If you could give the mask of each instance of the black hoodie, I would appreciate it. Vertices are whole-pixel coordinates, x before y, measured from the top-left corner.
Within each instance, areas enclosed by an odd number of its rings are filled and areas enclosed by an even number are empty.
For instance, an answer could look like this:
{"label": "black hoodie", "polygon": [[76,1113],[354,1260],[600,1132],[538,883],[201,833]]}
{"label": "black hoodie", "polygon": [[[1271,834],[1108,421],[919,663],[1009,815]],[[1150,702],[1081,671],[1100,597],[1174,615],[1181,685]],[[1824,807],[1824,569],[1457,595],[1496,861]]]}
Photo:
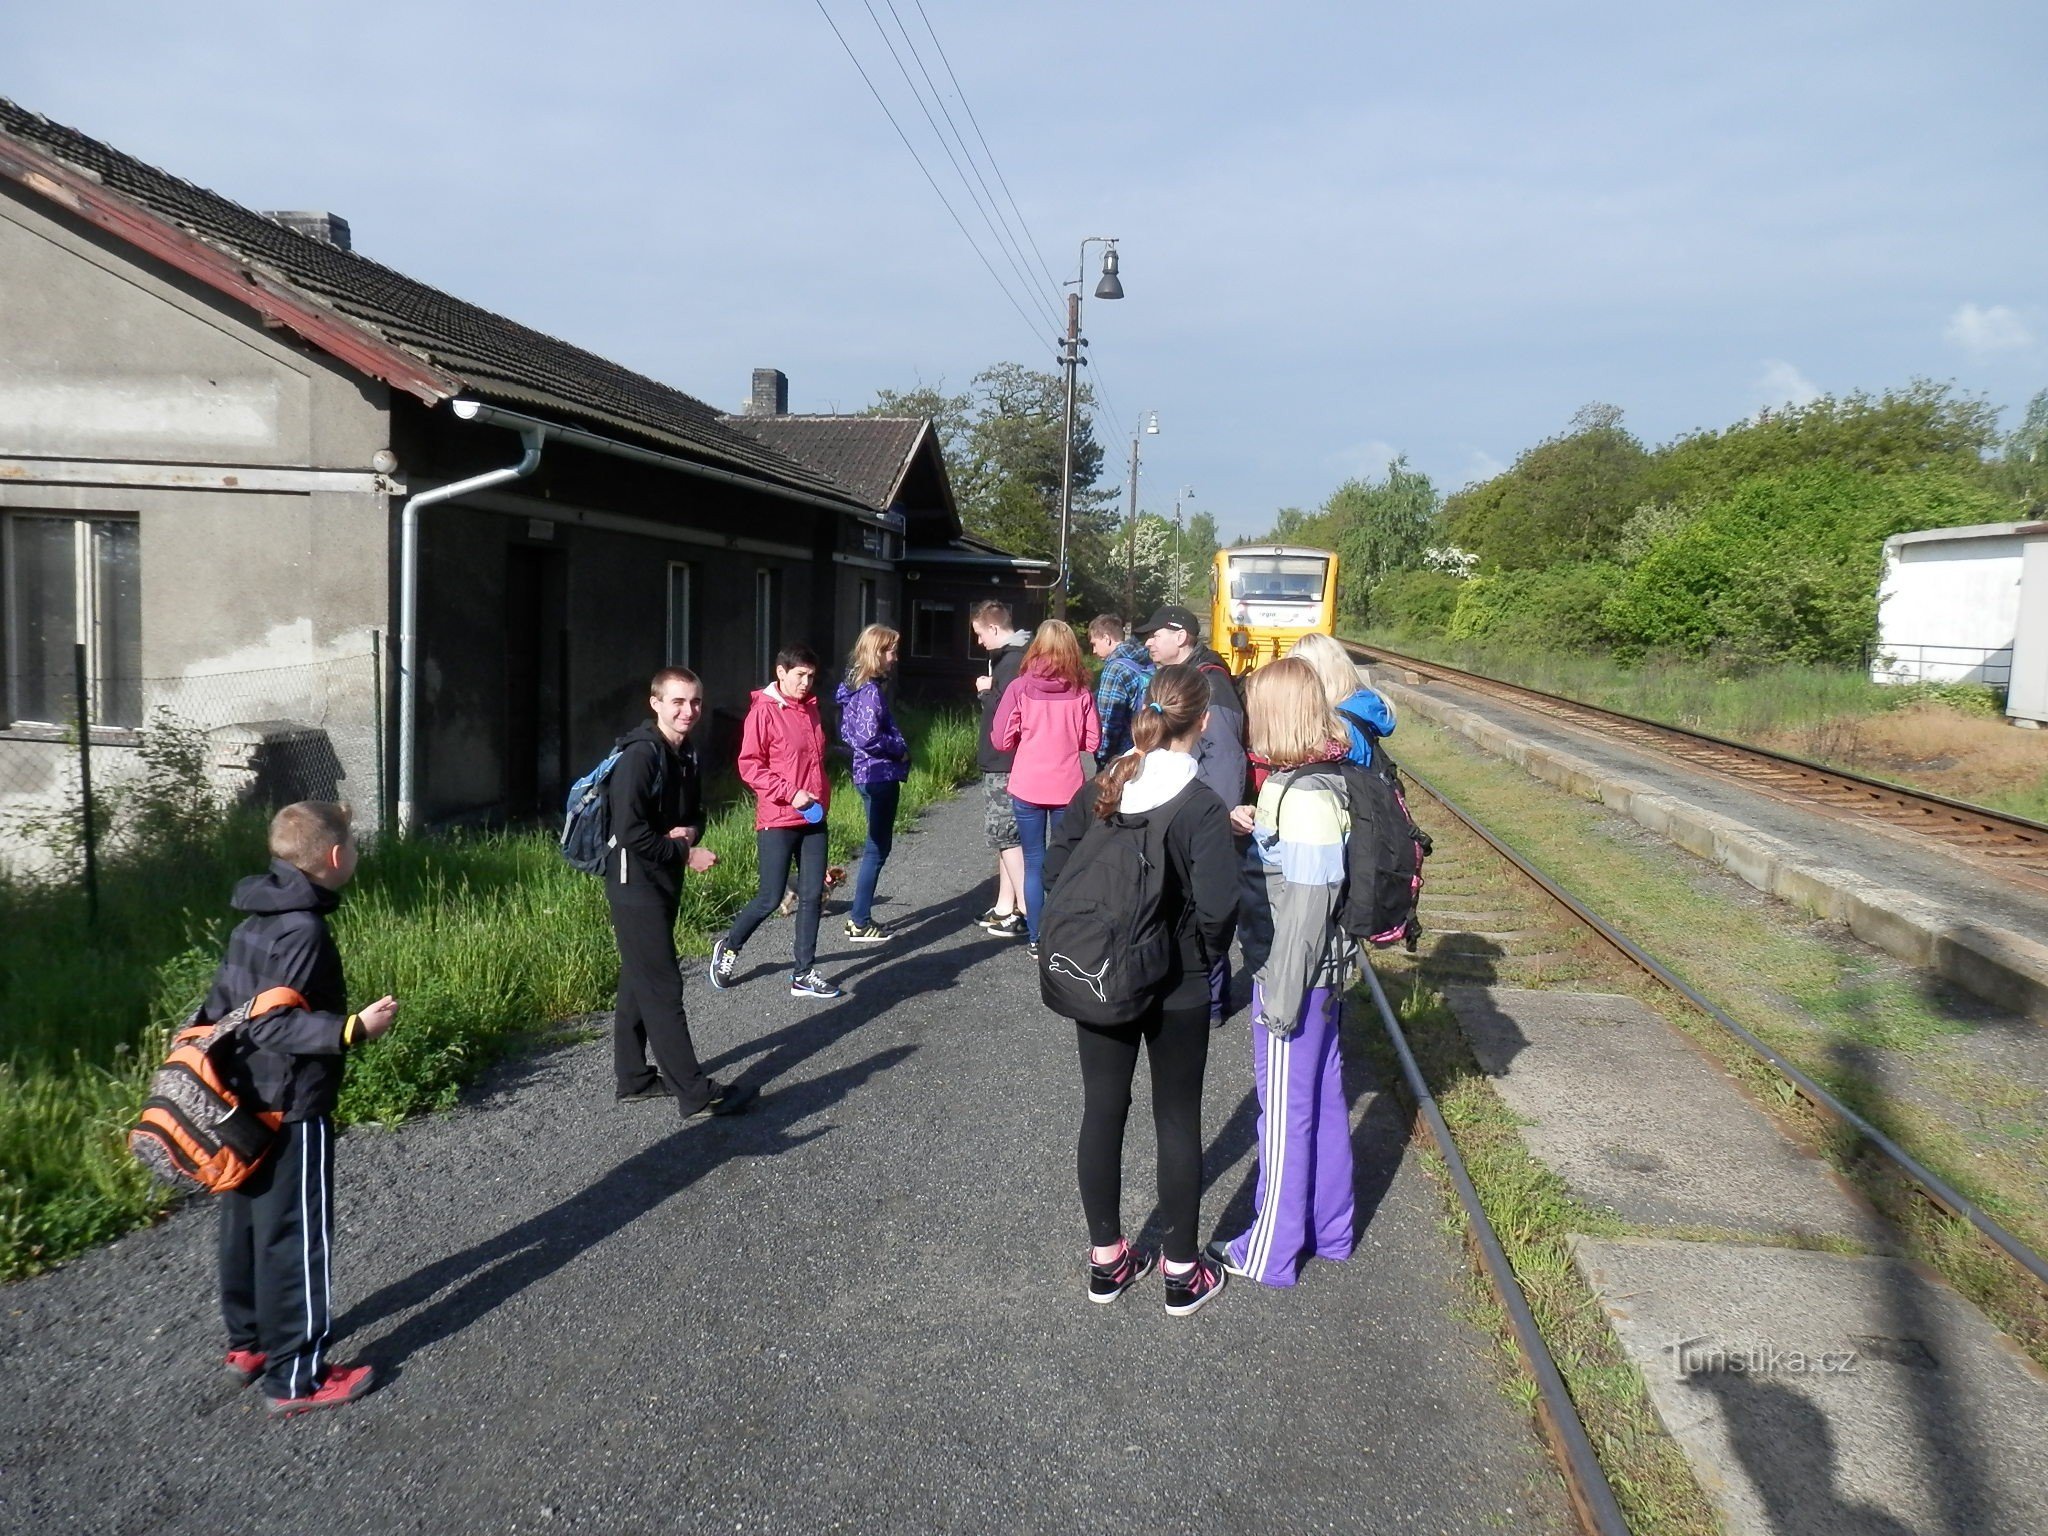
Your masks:
{"label": "black hoodie", "polygon": [[606,894],[613,899],[644,897],[674,899],[682,885],[689,845],[666,835],[677,826],[692,828],[700,839],[705,825],[699,769],[694,749],[687,737],[680,748],[671,747],[651,718],[619,739],[615,747],[623,753],[607,781],[609,820],[614,846],[606,861]]}
{"label": "black hoodie", "polygon": [[257,1100],[257,1108],[281,1111],[289,1123],[332,1113],[342,1084],[346,995],[341,959],[324,920],[338,906],[339,893],[319,886],[292,864],[274,859],[267,874],[242,880],[235,888],[231,906],[250,915],[235,928],[206,1000],[204,1016],[217,1019],[266,990],[285,986],[301,994],[308,1007],[275,1010],[247,1027],[241,1034],[243,1088]]}

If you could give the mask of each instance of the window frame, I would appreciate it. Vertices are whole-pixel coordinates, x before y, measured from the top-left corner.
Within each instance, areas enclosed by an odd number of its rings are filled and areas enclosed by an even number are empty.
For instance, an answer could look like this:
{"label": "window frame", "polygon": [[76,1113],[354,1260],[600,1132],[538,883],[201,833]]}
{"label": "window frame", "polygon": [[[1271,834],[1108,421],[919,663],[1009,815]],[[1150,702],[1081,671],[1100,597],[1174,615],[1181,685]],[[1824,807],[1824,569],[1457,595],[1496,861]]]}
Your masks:
{"label": "window frame", "polygon": [[[665,665],[695,669],[696,569],[694,562],[671,560],[667,563]],[[679,575],[682,598],[680,615],[678,611],[677,596]]]}
{"label": "window frame", "polygon": [[[93,729],[133,730],[140,727],[141,672],[139,662],[141,620],[140,517],[129,513],[24,507],[0,509],[0,673],[0,729],[64,729],[72,725],[67,708],[64,719],[44,720],[18,713],[14,679],[23,674],[17,661],[18,627],[23,616],[12,599],[17,570],[16,531],[23,518],[71,524],[71,561],[73,637],[64,648],[68,651],[82,641],[87,646],[88,706]],[[105,611],[108,601],[94,543],[94,529],[109,525],[134,529],[136,567],[134,610],[124,616],[127,628],[137,636],[138,663],[134,677],[123,676],[116,668]],[[109,720],[115,696],[132,689],[137,703],[136,720]],[[68,705],[75,693],[67,664],[63,694]],[[115,634],[124,626],[117,622],[111,626]]]}

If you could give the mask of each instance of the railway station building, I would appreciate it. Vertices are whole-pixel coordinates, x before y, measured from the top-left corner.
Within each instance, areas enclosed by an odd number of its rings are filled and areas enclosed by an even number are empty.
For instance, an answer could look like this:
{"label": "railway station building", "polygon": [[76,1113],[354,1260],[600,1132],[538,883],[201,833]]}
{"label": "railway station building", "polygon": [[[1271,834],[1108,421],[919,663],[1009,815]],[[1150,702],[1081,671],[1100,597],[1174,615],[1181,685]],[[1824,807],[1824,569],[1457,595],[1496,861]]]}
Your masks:
{"label": "railway station building", "polygon": [[1901,533],[1886,540],[1879,591],[1879,637],[1869,674],[1880,683],[1976,681],[2006,691],[2008,716],[2025,727],[2048,724],[2048,522],[1975,525]]}
{"label": "railway station building", "polygon": [[[340,795],[358,806],[359,825],[485,823],[558,811],[567,785],[644,712],[643,681],[660,664],[690,665],[707,680],[712,754],[729,753],[747,702],[781,644],[807,640],[832,664],[865,621],[905,623],[904,590],[967,547],[1002,587],[1021,591],[1030,564],[966,543],[929,425],[897,420],[839,434],[860,453],[835,450],[830,431],[732,417],[685,393],[395,272],[354,250],[342,218],[251,211],[0,98],[0,639],[6,650],[0,721],[0,816],[54,793],[70,759],[61,742],[83,691],[100,777],[132,772],[139,727],[165,712],[202,732],[221,784],[274,799]],[[790,419],[771,375],[768,415]]]}

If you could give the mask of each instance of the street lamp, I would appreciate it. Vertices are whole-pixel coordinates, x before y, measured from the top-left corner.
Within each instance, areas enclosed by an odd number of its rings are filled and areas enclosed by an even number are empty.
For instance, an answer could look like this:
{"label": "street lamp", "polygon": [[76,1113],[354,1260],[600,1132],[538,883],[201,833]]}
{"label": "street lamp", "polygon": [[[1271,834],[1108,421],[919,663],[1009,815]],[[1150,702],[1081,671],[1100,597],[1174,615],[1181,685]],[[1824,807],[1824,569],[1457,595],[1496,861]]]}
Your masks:
{"label": "street lamp", "polygon": [[1104,245],[1101,275],[1094,296],[1110,301],[1124,297],[1119,277],[1116,237],[1087,237],[1080,244],[1076,279],[1063,285],[1072,290],[1066,295],[1067,327],[1060,359],[1066,375],[1058,555],[1058,571],[1054,616],[1066,619],[1069,591],[1068,550],[1073,474],[1073,452],[1078,368],[1086,363],[1079,353],[1087,344],[1080,334],[1081,299],[1079,289],[1085,281],[1086,248],[1090,244]]}
{"label": "street lamp", "polygon": [[1130,622],[1135,623],[1135,545],[1138,522],[1138,484],[1141,434],[1156,435],[1159,431],[1157,411],[1141,413],[1139,418],[1140,426],[1133,431],[1129,480],[1129,504],[1127,524],[1127,570],[1123,604],[1123,612]]}

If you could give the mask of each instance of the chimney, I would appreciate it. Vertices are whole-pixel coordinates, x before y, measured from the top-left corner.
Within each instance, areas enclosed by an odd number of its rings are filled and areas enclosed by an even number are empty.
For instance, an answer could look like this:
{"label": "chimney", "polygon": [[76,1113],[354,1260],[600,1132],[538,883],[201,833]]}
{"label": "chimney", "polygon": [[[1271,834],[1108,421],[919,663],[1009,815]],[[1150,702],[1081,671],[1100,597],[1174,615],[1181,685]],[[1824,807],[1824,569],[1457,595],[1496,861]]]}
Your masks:
{"label": "chimney", "polygon": [[744,414],[756,416],[779,416],[788,414],[788,378],[780,370],[756,368],[752,374],[751,396]]}
{"label": "chimney", "polygon": [[350,227],[344,218],[326,211],[268,211],[264,216],[288,229],[343,250],[352,250]]}

